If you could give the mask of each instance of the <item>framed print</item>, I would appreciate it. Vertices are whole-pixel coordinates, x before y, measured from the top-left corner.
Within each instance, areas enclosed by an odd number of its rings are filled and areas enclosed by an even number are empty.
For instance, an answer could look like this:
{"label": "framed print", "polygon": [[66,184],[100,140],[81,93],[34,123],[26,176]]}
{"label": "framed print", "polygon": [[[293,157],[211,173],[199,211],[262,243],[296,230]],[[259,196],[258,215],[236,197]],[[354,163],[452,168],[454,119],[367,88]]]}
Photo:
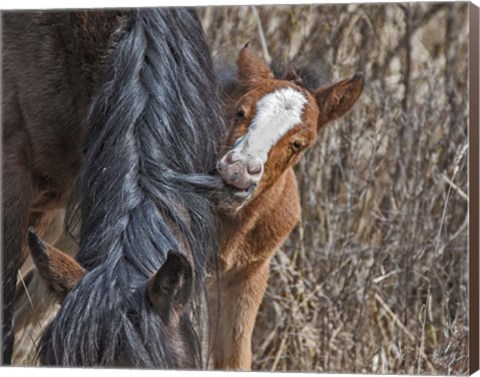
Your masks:
{"label": "framed print", "polygon": [[380,3],[145,7],[134,8],[2,10],[2,365],[283,372],[462,375],[478,371],[478,245],[479,7],[467,2]]}

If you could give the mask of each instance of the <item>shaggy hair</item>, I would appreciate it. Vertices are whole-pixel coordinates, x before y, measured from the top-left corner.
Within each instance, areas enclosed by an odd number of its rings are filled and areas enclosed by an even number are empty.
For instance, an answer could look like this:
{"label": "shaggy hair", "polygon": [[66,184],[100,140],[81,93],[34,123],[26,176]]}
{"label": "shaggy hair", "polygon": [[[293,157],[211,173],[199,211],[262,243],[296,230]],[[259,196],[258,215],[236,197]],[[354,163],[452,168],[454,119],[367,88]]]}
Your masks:
{"label": "shaggy hair", "polygon": [[[219,101],[209,51],[198,18],[191,9],[165,8],[124,12],[119,27],[112,36],[104,79],[90,108],[86,134],[85,157],[72,203],[80,203],[72,213],[70,224],[76,219],[81,223],[80,242],[77,259],[88,271],[84,278],[69,294],[55,319],[45,332],[40,345],[40,361],[45,364],[88,366],[127,363],[136,367],[165,368],[181,368],[175,350],[176,342],[170,339],[164,324],[149,302],[145,293],[146,282],[164,262],[169,250],[181,252],[192,261],[195,279],[194,298],[200,297],[209,260],[216,255],[216,226],[214,214],[213,193],[218,185],[218,179],[205,174],[214,168],[223,128],[220,118]],[[179,330],[189,338],[193,354],[192,366],[199,367],[202,358],[199,340],[188,317],[182,316]]]}

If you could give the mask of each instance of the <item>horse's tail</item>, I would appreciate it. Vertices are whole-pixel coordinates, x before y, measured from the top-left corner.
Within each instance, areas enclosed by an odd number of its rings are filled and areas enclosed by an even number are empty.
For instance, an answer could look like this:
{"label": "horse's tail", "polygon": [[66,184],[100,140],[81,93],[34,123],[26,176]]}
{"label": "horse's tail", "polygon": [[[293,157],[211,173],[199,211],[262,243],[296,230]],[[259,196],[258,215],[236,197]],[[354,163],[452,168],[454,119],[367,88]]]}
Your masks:
{"label": "horse's tail", "polygon": [[[130,313],[138,311],[132,302],[122,302],[122,312],[112,312],[128,289],[140,286],[162,265],[169,250],[176,250],[190,256],[193,266],[197,289],[203,282],[209,257],[216,249],[216,229],[212,195],[218,180],[205,174],[214,167],[222,133],[222,128],[216,84],[209,52],[200,23],[193,10],[173,8],[139,10],[127,14],[122,25],[112,38],[110,60],[105,72],[105,80],[91,106],[87,124],[85,155],[79,182],[81,228],[78,261],[90,272],[68,297],[48,333],[50,337],[58,336],[62,340],[48,341],[49,355],[61,364],[110,364],[120,344],[136,353],[130,357],[148,366],[167,367],[161,359],[161,342],[169,342],[152,335],[154,318],[145,319],[145,312],[138,315],[143,321],[136,334],[124,322],[136,317]],[[83,309],[75,323],[71,322],[68,312],[76,307]],[[95,336],[102,337],[101,342],[95,344]],[[135,304],[141,308],[147,305],[143,302]]]}

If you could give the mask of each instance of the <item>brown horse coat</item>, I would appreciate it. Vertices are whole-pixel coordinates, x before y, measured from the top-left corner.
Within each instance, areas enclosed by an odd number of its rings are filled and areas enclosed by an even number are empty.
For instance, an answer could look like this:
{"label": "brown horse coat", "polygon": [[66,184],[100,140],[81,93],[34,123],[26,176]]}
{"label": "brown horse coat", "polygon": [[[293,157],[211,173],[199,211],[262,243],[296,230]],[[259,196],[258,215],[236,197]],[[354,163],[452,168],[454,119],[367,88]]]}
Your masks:
{"label": "brown horse coat", "polygon": [[[212,304],[213,318],[212,334],[213,344],[212,360],[214,369],[250,370],[252,361],[251,342],[256,316],[267,286],[270,261],[275,252],[284,242],[301,218],[300,197],[293,168],[307,149],[314,144],[319,128],[347,112],[358,98],[363,88],[363,74],[357,74],[351,78],[310,93],[302,86],[301,81],[294,71],[290,71],[284,80],[275,79],[268,66],[253,54],[247,45],[240,54],[238,61],[238,84],[233,93],[229,93],[226,113],[231,126],[228,132],[225,154],[218,166],[219,172],[225,182],[225,195],[220,204],[221,227],[220,232],[219,283],[219,295],[214,281],[210,286],[209,296]],[[270,117],[278,106],[284,104],[286,110],[282,110],[287,118],[291,109],[303,103],[302,111],[292,116],[301,115],[301,120],[286,130],[280,138],[274,135],[278,139],[268,152],[268,159],[260,166],[261,157],[241,152],[253,145],[251,127],[264,127],[264,132],[270,133],[274,124],[282,126],[282,121],[271,117],[272,124],[259,124],[267,111]],[[272,97],[276,93],[292,93],[294,98]],[[278,103],[264,105],[268,96],[268,101],[278,100]]]}

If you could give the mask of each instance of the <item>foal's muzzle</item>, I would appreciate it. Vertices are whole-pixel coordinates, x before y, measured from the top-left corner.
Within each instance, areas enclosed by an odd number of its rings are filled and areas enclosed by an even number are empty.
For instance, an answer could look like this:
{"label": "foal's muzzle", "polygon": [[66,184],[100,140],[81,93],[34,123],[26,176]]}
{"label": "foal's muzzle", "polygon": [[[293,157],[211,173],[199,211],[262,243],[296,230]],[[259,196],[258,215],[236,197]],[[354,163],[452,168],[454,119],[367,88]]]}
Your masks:
{"label": "foal's muzzle", "polygon": [[234,150],[230,150],[221,160],[217,165],[217,168],[224,182],[234,190],[234,196],[240,199],[246,199],[252,194],[259,182],[263,174],[263,164],[257,159],[250,155],[244,156]]}

